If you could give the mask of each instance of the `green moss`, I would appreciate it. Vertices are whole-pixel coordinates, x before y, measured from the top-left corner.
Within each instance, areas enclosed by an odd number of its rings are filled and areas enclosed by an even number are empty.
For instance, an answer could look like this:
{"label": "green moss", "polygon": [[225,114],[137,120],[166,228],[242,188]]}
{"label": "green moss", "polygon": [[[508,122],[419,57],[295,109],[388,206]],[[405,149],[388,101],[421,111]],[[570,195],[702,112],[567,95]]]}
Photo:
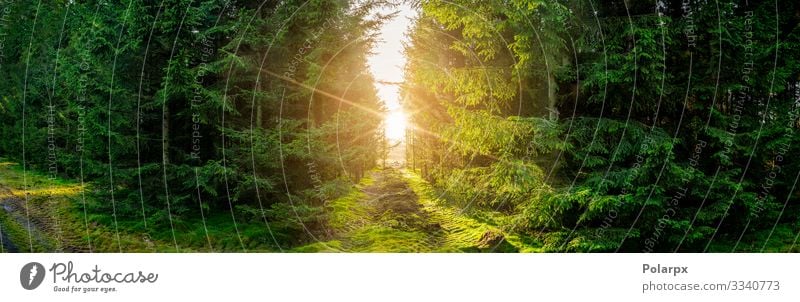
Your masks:
{"label": "green moss", "polygon": [[[104,213],[87,213],[84,218],[82,190],[86,189],[76,182],[57,178],[53,179],[41,173],[33,171],[23,171],[20,165],[8,162],[0,162],[0,177],[3,181],[2,186],[9,190],[2,198],[21,198],[28,197],[28,214],[33,221],[37,221],[38,229],[34,230],[34,252],[51,252],[62,248],[66,251],[123,252],[140,252],[169,251],[170,244],[147,239],[148,235],[141,233],[127,232],[123,227],[118,234],[114,229],[111,215]],[[20,224],[19,219],[12,219],[9,213],[3,211],[1,218],[5,232],[6,228],[13,243],[19,247],[28,247],[29,243],[26,227]],[[120,220],[119,225],[123,226],[127,223]],[[91,197],[87,195],[87,203],[91,201]],[[21,248],[21,252],[30,250]]]}
{"label": "green moss", "polygon": [[522,239],[518,236],[510,237],[495,225],[490,224],[508,217],[487,212],[477,219],[464,214],[437,197],[432,187],[418,176],[410,171],[387,170],[372,172],[373,177],[366,178],[348,194],[329,203],[328,225],[335,234],[336,240],[311,244],[292,250],[303,252],[323,251],[378,252],[515,252],[520,250],[519,246],[525,247],[525,251],[541,251],[534,249],[532,240]]}
{"label": "green moss", "polygon": [[431,244],[428,234],[418,231],[409,231],[377,225],[372,225],[360,229],[353,233],[348,244],[347,249],[355,252],[426,252],[431,251]]}
{"label": "green moss", "polygon": [[[501,230],[498,226],[487,223],[502,219],[493,213],[474,211],[474,214],[483,219],[476,219],[467,215],[448,205],[446,201],[438,196],[432,186],[418,175],[405,169],[403,175],[410,187],[419,197],[419,201],[430,216],[430,220],[442,227],[444,238],[442,244],[437,251],[446,252],[480,252],[484,251],[491,252],[539,251],[531,246],[527,246],[526,242]],[[486,234],[502,234],[503,238],[502,242],[495,242],[488,244],[482,240]]]}
{"label": "green moss", "polygon": [[352,192],[342,197],[332,201],[326,204],[330,211],[328,225],[336,232],[345,232],[349,230],[357,228],[359,225],[364,223],[365,216],[367,215],[365,207],[359,203],[365,196],[361,191],[353,190]]}
{"label": "green moss", "polygon": [[[24,226],[16,221],[4,211],[0,209],[0,226],[2,226],[2,233],[5,240],[10,240],[11,245],[15,246],[19,252],[28,252],[32,247],[34,252],[44,252],[46,247],[44,247],[38,244],[31,246],[28,233]],[[8,252],[5,249],[4,252]]]}
{"label": "green moss", "polygon": [[294,249],[290,250],[291,252],[308,253],[313,253],[322,252],[327,253],[340,252],[343,250],[342,246],[342,242],[337,240],[331,240],[333,241],[322,242],[318,242],[294,248]]}

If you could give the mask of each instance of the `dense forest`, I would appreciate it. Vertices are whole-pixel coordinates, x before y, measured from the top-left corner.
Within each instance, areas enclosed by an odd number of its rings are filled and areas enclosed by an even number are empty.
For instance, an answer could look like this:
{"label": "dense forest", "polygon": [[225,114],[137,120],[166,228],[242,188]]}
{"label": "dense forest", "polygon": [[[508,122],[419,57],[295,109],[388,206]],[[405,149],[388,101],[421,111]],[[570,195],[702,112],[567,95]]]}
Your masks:
{"label": "dense forest", "polygon": [[[797,190],[800,116],[800,2],[762,1],[423,0],[415,1],[326,0],[248,1],[240,0],[60,1],[9,1],[0,3],[0,182],[0,235],[3,251],[316,252],[794,252],[800,230],[800,194]],[[385,23],[398,16],[392,10],[416,10],[405,44],[404,82],[399,83],[400,101],[410,123],[401,143],[385,138],[386,109],[368,62]],[[399,166],[387,164],[387,155],[399,144],[404,150]]]}

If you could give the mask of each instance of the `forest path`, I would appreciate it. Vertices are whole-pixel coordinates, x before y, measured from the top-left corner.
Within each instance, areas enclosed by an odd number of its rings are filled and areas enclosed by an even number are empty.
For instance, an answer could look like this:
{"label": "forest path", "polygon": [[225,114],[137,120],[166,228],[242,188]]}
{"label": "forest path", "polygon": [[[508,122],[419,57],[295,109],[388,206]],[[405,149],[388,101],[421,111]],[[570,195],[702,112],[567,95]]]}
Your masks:
{"label": "forest path", "polygon": [[506,241],[502,231],[496,227],[463,215],[456,209],[446,205],[438,198],[430,185],[414,173],[404,169],[389,168],[372,172],[356,186],[355,190],[348,195],[330,202],[329,230],[332,235],[331,240],[300,247],[295,251],[312,252],[318,251],[329,252],[337,251],[354,252],[485,252],[517,251],[516,247]]}
{"label": "forest path", "polygon": [[[52,179],[47,175],[22,169],[19,164],[0,159],[0,226],[2,233],[2,252],[120,252],[116,234],[113,229],[96,222],[87,222],[81,203],[81,192],[84,188],[77,182],[61,179]],[[122,233],[121,238],[126,251],[137,252],[154,251],[140,237]]]}
{"label": "forest path", "polygon": [[2,227],[3,252],[55,252],[72,251],[76,250],[70,246],[66,246],[57,238],[60,231],[57,224],[54,220],[54,215],[48,211],[48,206],[38,199],[33,201],[29,200],[26,207],[26,201],[10,188],[6,186],[0,185],[0,206],[2,210],[0,214],[0,227]]}

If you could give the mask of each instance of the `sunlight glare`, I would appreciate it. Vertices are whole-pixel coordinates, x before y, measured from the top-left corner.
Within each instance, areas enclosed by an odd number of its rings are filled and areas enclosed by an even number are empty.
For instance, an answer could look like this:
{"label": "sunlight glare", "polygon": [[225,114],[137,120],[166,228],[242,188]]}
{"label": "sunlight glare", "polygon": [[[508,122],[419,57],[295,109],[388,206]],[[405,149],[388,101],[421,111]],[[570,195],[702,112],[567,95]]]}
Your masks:
{"label": "sunlight glare", "polygon": [[393,142],[398,142],[404,138],[407,125],[407,119],[405,113],[401,110],[397,109],[387,113],[384,120],[387,139]]}
{"label": "sunlight glare", "polygon": [[411,21],[418,13],[409,5],[404,3],[397,6],[380,8],[379,14],[388,14],[396,11],[397,15],[382,26],[379,33],[379,40],[371,55],[368,59],[370,70],[376,81],[376,87],[379,97],[387,111],[384,117],[384,129],[386,138],[393,143],[401,142],[404,138],[407,125],[407,118],[400,101],[399,88],[397,84],[403,81],[404,77],[403,65],[407,62],[403,52],[403,42],[406,38],[405,34],[411,26]]}

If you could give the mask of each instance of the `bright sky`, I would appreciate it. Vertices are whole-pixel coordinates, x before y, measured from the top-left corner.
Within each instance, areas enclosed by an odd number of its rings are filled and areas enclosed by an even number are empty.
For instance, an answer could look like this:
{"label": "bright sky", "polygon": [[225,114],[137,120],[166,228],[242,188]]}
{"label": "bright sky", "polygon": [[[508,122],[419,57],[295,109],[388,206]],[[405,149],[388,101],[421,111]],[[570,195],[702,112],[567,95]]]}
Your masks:
{"label": "bright sky", "polygon": [[406,126],[406,117],[400,105],[399,89],[397,85],[379,83],[382,81],[395,83],[402,82],[404,77],[403,70],[406,60],[404,55],[402,41],[406,40],[405,35],[411,25],[411,18],[416,17],[416,10],[405,4],[390,8],[383,8],[377,12],[381,14],[388,14],[396,11],[400,11],[395,17],[384,24],[380,30],[378,42],[373,50],[373,54],[368,59],[370,70],[377,82],[376,87],[378,91],[378,95],[389,111],[384,119],[385,123],[386,135],[390,140],[399,141],[404,137]]}

